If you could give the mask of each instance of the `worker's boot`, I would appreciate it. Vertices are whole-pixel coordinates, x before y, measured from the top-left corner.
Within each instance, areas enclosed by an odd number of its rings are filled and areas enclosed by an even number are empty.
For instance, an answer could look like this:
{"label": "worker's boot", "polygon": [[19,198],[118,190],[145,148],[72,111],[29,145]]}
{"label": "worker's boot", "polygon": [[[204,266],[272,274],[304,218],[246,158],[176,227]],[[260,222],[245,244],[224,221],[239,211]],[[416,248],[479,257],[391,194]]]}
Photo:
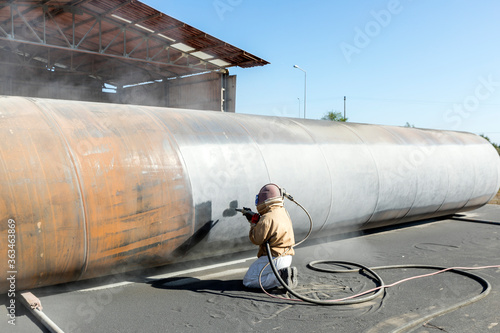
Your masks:
{"label": "worker's boot", "polygon": [[297,275],[297,268],[295,267],[287,267],[279,270],[280,276],[287,285],[289,288],[293,288],[297,287],[298,282]]}

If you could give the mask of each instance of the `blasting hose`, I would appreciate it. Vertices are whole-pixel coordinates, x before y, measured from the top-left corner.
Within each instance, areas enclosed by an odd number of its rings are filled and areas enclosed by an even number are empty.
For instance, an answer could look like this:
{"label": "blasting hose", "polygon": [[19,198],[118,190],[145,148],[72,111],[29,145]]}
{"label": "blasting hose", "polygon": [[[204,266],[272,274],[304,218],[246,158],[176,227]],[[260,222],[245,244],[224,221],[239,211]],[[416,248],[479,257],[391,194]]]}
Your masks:
{"label": "blasting hose", "polygon": [[[281,277],[274,263],[271,253],[269,242],[266,242],[267,257],[272,270],[280,284],[292,295],[297,299],[279,297],[271,295],[262,288],[269,296],[282,299],[289,301],[302,301],[319,305],[346,305],[362,303],[369,301],[379,296],[388,288],[409,280],[439,274],[447,271],[467,277],[476,281],[483,287],[483,290],[477,295],[464,301],[460,302],[431,314],[413,320],[398,328],[395,332],[402,332],[443,314],[450,312],[459,308],[473,303],[481,299],[489,294],[491,290],[491,286],[489,282],[483,278],[475,274],[465,271],[466,270],[475,270],[489,268],[496,268],[500,267],[499,265],[479,267],[455,267],[447,268],[430,265],[393,265],[373,267],[370,268],[358,263],[343,261],[322,260],[312,261],[308,263],[307,267],[313,270],[330,273],[344,273],[365,272],[372,276],[377,286],[374,288],[355,295],[333,300],[320,300],[311,298],[301,295],[289,287]],[[430,269],[437,272],[407,278],[388,285],[385,284],[383,280],[374,270],[393,269],[407,269],[407,268]],[[282,195],[296,204],[305,212],[309,219],[310,223],[310,228],[304,239],[294,245],[294,247],[304,242],[312,232],[313,224],[312,218],[305,208],[293,199],[293,197],[284,191]],[[317,267],[321,264],[349,266],[357,267],[357,269],[346,269],[338,270]]]}

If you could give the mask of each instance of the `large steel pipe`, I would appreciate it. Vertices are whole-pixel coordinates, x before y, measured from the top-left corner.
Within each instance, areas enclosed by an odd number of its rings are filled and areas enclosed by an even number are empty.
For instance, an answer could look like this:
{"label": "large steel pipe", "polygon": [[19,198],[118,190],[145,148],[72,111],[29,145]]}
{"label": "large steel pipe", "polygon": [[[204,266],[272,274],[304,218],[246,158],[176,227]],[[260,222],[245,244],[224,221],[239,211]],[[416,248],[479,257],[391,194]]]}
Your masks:
{"label": "large steel pipe", "polygon": [[[469,133],[270,117],[264,117],[214,112],[13,97],[1,97],[0,105],[0,257],[0,292],[7,292],[9,271],[15,271],[17,290],[66,282],[168,263],[189,254],[208,256],[252,247],[247,238],[248,227],[244,218],[235,214],[234,207],[253,206],[254,195],[264,183],[274,182],[282,186],[309,210],[315,222],[313,236],[334,230],[355,230],[450,214],[479,207],[487,203],[500,187],[500,164],[498,155],[486,140]],[[308,222],[298,207],[288,204],[298,237],[308,229]],[[13,247],[9,237],[14,231],[16,236]],[[14,254],[15,262],[8,262],[8,255]]]}

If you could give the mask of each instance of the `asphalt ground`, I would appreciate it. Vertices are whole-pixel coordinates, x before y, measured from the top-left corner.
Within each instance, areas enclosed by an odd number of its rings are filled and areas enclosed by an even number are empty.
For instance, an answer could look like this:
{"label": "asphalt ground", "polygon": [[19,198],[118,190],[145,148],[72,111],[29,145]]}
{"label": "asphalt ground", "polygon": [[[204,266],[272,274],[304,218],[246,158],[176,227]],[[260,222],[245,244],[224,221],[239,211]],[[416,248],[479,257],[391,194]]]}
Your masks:
{"label": "asphalt ground", "polygon": [[[245,271],[255,258],[256,250],[234,255],[168,266],[153,270],[116,275],[104,278],[32,290],[42,303],[44,313],[65,332],[333,332],[476,332],[500,332],[500,268],[470,271],[489,281],[491,289],[488,295],[473,303],[439,316],[435,315],[442,310],[472,299],[484,293],[485,287],[471,278],[450,271],[429,277],[408,281],[386,289],[382,296],[361,304],[338,306],[320,306],[302,302],[272,298],[261,291],[245,289],[241,283]],[[376,286],[374,279],[363,272],[340,274],[321,273],[307,269],[307,263],[314,260],[338,260],[358,262],[368,266],[407,264],[421,264],[448,267],[472,267],[500,265],[500,206],[486,205],[480,209],[439,220],[430,220],[377,230],[362,234],[339,235],[307,241],[297,249],[293,262],[299,272],[299,284],[295,291],[313,298],[324,299],[345,297]],[[0,332],[47,332],[24,307],[17,303],[15,326],[8,324],[8,295],[1,295],[0,300]],[[409,277],[436,271],[431,269],[406,268],[377,271],[387,284]],[[272,296],[289,297],[281,287],[271,291]],[[415,327],[404,329],[405,325],[419,322]]]}

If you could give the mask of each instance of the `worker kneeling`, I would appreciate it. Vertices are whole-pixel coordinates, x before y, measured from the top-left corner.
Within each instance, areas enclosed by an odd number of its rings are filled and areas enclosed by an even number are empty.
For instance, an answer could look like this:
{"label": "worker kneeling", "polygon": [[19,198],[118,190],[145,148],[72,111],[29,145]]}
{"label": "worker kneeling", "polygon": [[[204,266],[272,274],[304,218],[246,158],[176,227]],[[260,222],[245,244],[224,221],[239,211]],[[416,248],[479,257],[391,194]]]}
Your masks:
{"label": "worker kneeling", "polygon": [[[266,242],[269,242],[274,263],[279,272],[281,278],[286,282],[289,287],[294,288],[297,284],[297,269],[294,267],[290,267],[294,253],[293,245],[295,244],[294,234],[291,220],[288,213],[284,207],[283,195],[281,189],[275,184],[267,184],[261,188],[255,202],[259,214],[251,212],[248,208],[244,214],[250,223],[250,228],[249,237],[252,243],[259,245],[258,258],[249,268],[243,280],[244,286],[251,288],[260,288],[259,276],[262,269],[269,263],[267,255]],[[263,272],[261,279],[262,287],[266,289],[277,287],[280,283],[274,274],[269,264]]]}

